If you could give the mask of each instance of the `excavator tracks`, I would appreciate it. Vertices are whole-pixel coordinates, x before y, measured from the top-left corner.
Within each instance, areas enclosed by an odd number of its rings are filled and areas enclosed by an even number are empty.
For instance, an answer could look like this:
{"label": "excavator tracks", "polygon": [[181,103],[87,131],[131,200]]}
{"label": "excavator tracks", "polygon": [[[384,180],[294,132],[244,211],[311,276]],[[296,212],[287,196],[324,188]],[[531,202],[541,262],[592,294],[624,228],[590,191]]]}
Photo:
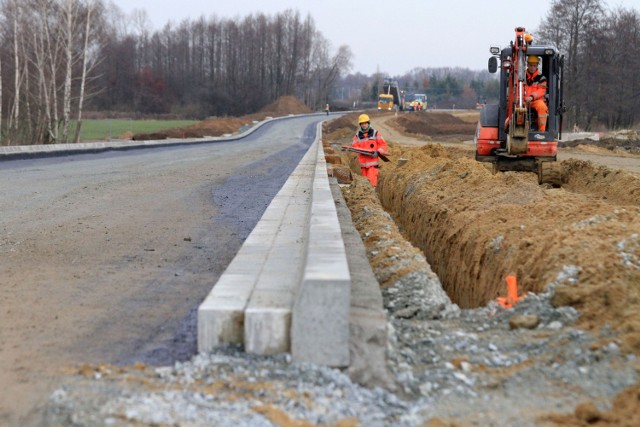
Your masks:
{"label": "excavator tracks", "polygon": [[539,184],[549,184],[557,188],[561,187],[562,183],[562,168],[560,163],[553,161],[541,161],[538,165],[538,180]]}

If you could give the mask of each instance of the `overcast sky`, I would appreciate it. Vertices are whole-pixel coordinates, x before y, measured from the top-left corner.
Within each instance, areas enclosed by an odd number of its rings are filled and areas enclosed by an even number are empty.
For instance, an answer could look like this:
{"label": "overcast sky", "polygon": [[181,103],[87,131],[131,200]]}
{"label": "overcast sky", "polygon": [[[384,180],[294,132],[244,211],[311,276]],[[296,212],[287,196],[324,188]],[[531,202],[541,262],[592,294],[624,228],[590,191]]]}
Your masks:
{"label": "overcast sky", "polygon": [[[185,19],[193,20],[200,17],[241,18],[256,12],[272,15],[290,9],[300,12],[301,18],[311,15],[318,29],[330,43],[333,54],[341,44],[350,46],[353,54],[352,71],[370,75],[378,71],[393,76],[401,75],[417,67],[459,67],[481,70],[486,69],[490,45],[506,46],[513,37],[515,26],[523,26],[532,33],[547,14],[552,0],[519,1],[509,0],[269,0],[112,0],[127,16],[134,10],[145,10],[155,30],[160,29],[169,21],[178,24]],[[604,0],[603,4],[613,7],[620,6],[640,10],[640,0]]]}

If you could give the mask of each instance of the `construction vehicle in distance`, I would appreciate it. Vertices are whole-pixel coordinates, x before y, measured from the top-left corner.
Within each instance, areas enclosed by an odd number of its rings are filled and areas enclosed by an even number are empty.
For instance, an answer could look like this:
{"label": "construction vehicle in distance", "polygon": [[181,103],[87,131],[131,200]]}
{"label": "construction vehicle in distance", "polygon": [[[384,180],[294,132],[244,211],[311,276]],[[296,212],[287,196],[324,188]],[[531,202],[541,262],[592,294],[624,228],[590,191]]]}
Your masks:
{"label": "construction vehicle in distance", "polygon": [[408,95],[405,100],[404,107],[404,111],[422,111],[427,109],[427,94],[422,94],[416,93],[418,94]]}
{"label": "construction vehicle in distance", "polygon": [[385,78],[383,84],[383,93],[379,94],[378,105],[378,110],[393,110],[395,106],[402,107],[403,97],[403,91],[399,90],[398,82],[390,78]]}
{"label": "construction vehicle in distance", "polygon": [[426,111],[427,107],[427,94],[417,93],[413,95],[414,101],[414,103],[419,103],[418,105],[419,111]]}
{"label": "construction vehicle in distance", "polygon": [[385,93],[383,93],[379,95],[377,106],[379,111],[388,111],[393,110],[394,106],[394,99],[393,95]]}
{"label": "construction vehicle in distance", "polygon": [[[561,187],[561,166],[557,161],[557,149],[562,127],[562,115],[564,111],[562,82],[564,58],[554,46],[544,45],[534,45],[532,36],[525,32],[525,27],[516,27],[515,32],[515,40],[506,48],[492,47],[488,67],[489,73],[496,73],[500,61],[500,91],[498,104],[487,104],[482,108],[474,140],[476,147],[476,160],[493,163],[493,171],[529,171],[538,173],[538,184],[549,184],[555,187]],[[525,101],[526,65],[528,55],[538,56],[542,67],[540,71],[546,78],[548,87],[545,96],[549,112],[546,131],[538,131],[536,110],[528,107]]]}

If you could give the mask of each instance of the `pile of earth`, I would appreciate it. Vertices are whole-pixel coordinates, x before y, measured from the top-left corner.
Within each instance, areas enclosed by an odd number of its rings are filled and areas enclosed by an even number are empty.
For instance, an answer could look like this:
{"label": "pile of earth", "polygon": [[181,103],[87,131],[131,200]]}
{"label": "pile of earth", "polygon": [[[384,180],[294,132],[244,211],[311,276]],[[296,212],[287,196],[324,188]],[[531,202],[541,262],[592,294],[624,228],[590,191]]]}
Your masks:
{"label": "pile of earth", "polygon": [[279,98],[274,102],[264,107],[257,113],[240,117],[213,117],[189,126],[168,129],[160,132],[134,134],[132,139],[137,141],[148,140],[160,140],[170,138],[197,138],[222,136],[226,134],[233,134],[237,133],[244,128],[270,117],[277,117],[292,114],[301,114],[310,113],[311,111],[303,102],[292,96],[284,96]]}
{"label": "pile of earth", "polygon": [[[572,306],[580,312],[577,326],[593,332],[611,329],[616,333],[616,341],[627,354],[640,354],[640,176],[578,160],[563,161],[563,188],[555,189],[538,185],[535,174],[515,172],[492,174],[487,165],[474,161],[470,150],[427,143],[433,137],[446,141],[447,137],[462,140],[474,132],[468,129],[462,139],[457,132],[465,126],[464,121],[430,113],[404,115],[388,122],[404,134],[417,134],[426,141],[422,147],[405,146],[388,139],[392,162],[382,164],[376,193],[380,204],[393,218],[403,236],[421,250],[451,299],[463,308],[482,307],[505,293],[504,278],[511,273],[516,275],[521,292],[543,293],[551,283],[558,283],[551,300],[554,306]],[[370,228],[361,231],[375,270],[381,259],[397,259],[397,251],[380,249],[379,242],[388,239],[387,231]],[[350,143],[355,114],[333,121],[325,126],[325,142],[334,148]],[[640,385],[636,384],[618,397],[617,408],[636,407],[640,402]],[[354,217],[371,208],[372,199],[354,197],[346,191],[345,196]],[[348,166],[354,176],[360,173],[354,154],[342,152],[342,163]],[[380,272],[379,280],[382,286],[395,280]]]}
{"label": "pile of earth", "polygon": [[474,134],[476,127],[476,122],[468,122],[460,118],[446,113],[430,112],[426,113],[418,112],[414,114],[404,114],[399,116],[396,121],[397,127],[404,132],[410,134],[414,134],[427,135],[432,138],[439,138],[445,136],[448,138],[457,138],[463,135],[467,137]]}
{"label": "pile of earth", "polygon": [[558,146],[570,148],[584,146],[584,145],[595,146],[612,151],[636,154],[640,154],[640,134],[635,131],[626,131],[624,132],[618,132],[613,135],[608,135],[602,138],[596,140],[592,139],[583,139],[568,141],[563,141]]}
{"label": "pile of earth", "polygon": [[[392,116],[389,121],[395,129],[405,135],[416,137],[428,141],[444,141],[459,142],[472,139],[476,129],[479,113],[472,111],[459,112],[454,115],[443,112],[418,112],[402,113]],[[331,132],[340,130],[342,136],[351,138],[357,129],[354,124],[357,123],[357,114],[352,113],[333,120],[327,124],[327,130]],[[383,112],[367,112],[372,121],[372,126],[377,129],[381,119],[385,120],[389,119],[389,113]]]}
{"label": "pile of earth", "polygon": [[[555,302],[570,305],[582,310],[584,326],[590,329],[610,323],[620,329],[624,347],[629,351],[640,352],[640,176],[576,160],[563,161],[563,189],[555,189],[539,186],[535,174],[514,172],[492,174],[487,165],[474,161],[469,150],[430,144],[419,147],[404,146],[389,142],[391,159],[404,159],[382,164],[377,191],[382,206],[392,215],[405,237],[422,250],[453,301],[464,308],[483,306],[504,292],[504,276],[516,274],[521,291],[542,292],[569,264],[579,267],[579,286],[558,287]],[[350,143],[355,117],[351,115],[332,121],[325,126],[325,141],[336,147]],[[353,175],[360,174],[353,153],[342,152],[343,163],[350,166]],[[442,120],[441,132],[454,120]]]}

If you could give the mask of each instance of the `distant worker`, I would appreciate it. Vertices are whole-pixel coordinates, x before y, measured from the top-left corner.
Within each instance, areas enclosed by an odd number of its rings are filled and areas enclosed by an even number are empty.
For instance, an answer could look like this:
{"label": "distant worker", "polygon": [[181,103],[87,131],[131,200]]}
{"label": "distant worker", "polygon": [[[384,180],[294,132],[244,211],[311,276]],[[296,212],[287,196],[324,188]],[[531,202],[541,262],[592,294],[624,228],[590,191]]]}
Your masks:
{"label": "distant worker", "polygon": [[526,84],[525,93],[525,102],[537,112],[538,120],[538,131],[542,132],[546,131],[548,115],[548,107],[546,103],[547,83],[546,77],[540,73],[538,66],[540,60],[538,56],[532,55],[527,56]]}
{"label": "distant worker", "polygon": [[326,115],[328,116],[329,115],[330,107],[328,103],[325,106]]}
{"label": "distant worker", "polygon": [[372,152],[370,155],[358,154],[358,159],[361,169],[362,176],[366,176],[374,187],[376,187],[379,170],[379,164],[378,153],[387,154],[388,151],[387,144],[381,134],[370,126],[370,120],[368,114],[361,114],[358,119],[359,125],[359,129],[353,139],[352,147],[360,149],[370,150]]}

